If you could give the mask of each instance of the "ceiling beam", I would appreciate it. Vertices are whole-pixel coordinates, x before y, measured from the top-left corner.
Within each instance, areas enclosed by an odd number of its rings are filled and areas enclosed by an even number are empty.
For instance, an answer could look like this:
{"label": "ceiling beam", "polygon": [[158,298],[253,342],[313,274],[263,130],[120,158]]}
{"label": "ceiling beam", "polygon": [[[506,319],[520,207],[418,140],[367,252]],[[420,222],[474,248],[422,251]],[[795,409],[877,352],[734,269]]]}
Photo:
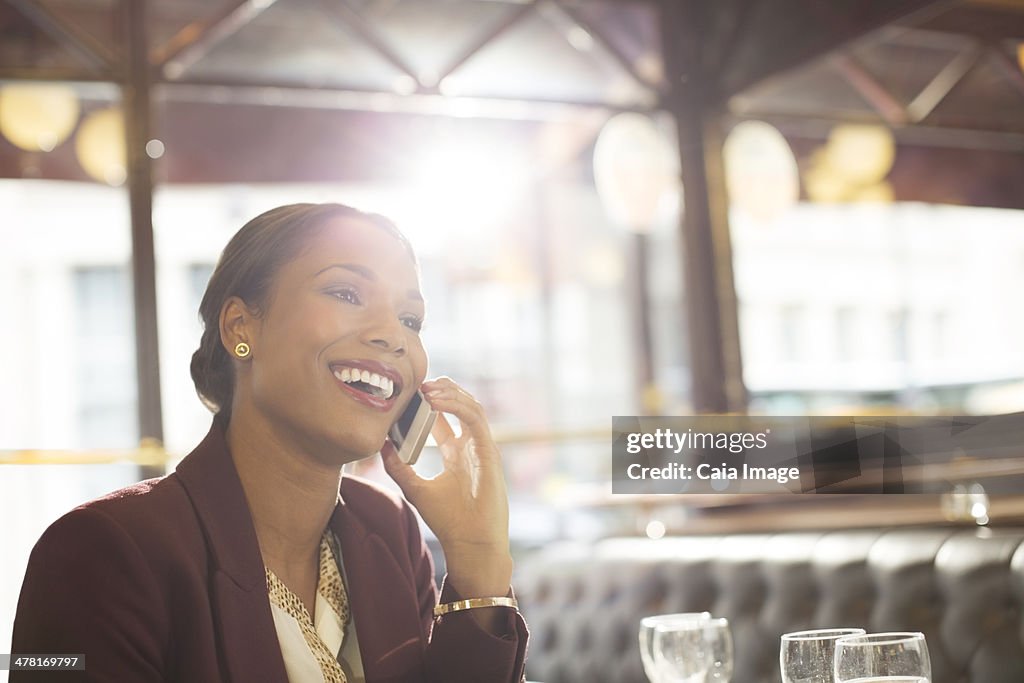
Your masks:
{"label": "ceiling beam", "polygon": [[917,29],[962,35],[970,35],[987,42],[996,42],[1006,40],[1024,41],[1024,4],[1016,12],[1005,6],[989,7],[965,3],[950,8],[946,11],[919,21],[910,21],[900,22]]}
{"label": "ceiling beam", "polygon": [[948,95],[976,66],[984,52],[980,44],[976,43],[958,53],[922,90],[906,107],[911,121],[915,123],[922,121],[934,111]]}
{"label": "ceiling beam", "polygon": [[593,40],[596,48],[611,62],[633,80],[635,84],[646,90],[651,90],[661,93],[665,83],[654,82],[644,77],[636,68],[631,59],[612,42],[601,28],[589,20],[576,8],[567,4],[561,0],[550,0],[547,6],[559,13],[566,19],[577,27],[586,32]]}
{"label": "ceiling beam", "polygon": [[0,65],[0,81],[57,81],[73,83],[111,83],[117,80],[115,74],[110,71],[104,73],[85,71],[81,69],[64,67],[38,67],[8,66]]}
{"label": "ceiling beam", "polygon": [[462,118],[474,118],[543,121],[576,121],[593,116],[597,112],[609,116],[621,112],[653,113],[657,109],[653,106],[621,106],[598,101],[584,101],[529,99],[506,97],[458,97],[432,93],[416,93],[408,95],[371,90],[311,88],[291,83],[265,84],[258,85],[224,80],[194,80],[185,81],[165,81],[160,88],[161,95],[172,100],[211,103],[310,108],[423,115],[454,116]]}
{"label": "ceiling beam", "polygon": [[243,28],[274,4],[276,0],[232,0],[223,6],[221,10],[211,17],[194,21],[180,30],[163,45],[150,49],[148,61],[162,72],[162,76],[170,80],[176,80],[182,77],[188,69],[203,58],[218,44]]}
{"label": "ceiling beam", "polygon": [[845,51],[834,54],[829,60],[843,76],[846,81],[874,108],[885,121],[894,126],[906,124],[910,118],[905,105],[852,55]]}
{"label": "ceiling beam", "polygon": [[1022,72],[1022,65],[1019,65],[1008,56],[1001,46],[993,45],[988,48],[988,56],[996,65],[1000,73],[1014,88],[1019,94],[1024,95],[1024,72]]}
{"label": "ceiling beam", "polygon": [[368,21],[352,6],[348,0],[335,0],[331,2],[321,2],[320,6],[323,11],[333,22],[344,30],[353,32],[368,45],[380,57],[406,76],[412,79],[417,91],[425,87],[417,70],[404,59],[392,46],[374,27],[372,23]]}
{"label": "ceiling beam", "polygon": [[441,68],[436,75],[436,81],[438,85],[496,39],[531,14],[540,0],[531,0],[509,11],[504,20],[489,30],[481,33],[476,39],[467,45]]}
{"label": "ceiling beam", "polygon": [[[1024,129],[1017,131],[996,131],[944,125],[927,125],[918,124],[892,128],[892,132],[898,143],[928,147],[987,150],[1010,153],[1024,153]],[[751,109],[730,113],[727,118],[729,124],[751,119],[762,120],[775,126],[785,135],[814,138],[827,139],[830,132],[837,125],[850,122],[877,124],[879,120],[868,117],[856,118],[813,112],[778,111],[765,109]]]}

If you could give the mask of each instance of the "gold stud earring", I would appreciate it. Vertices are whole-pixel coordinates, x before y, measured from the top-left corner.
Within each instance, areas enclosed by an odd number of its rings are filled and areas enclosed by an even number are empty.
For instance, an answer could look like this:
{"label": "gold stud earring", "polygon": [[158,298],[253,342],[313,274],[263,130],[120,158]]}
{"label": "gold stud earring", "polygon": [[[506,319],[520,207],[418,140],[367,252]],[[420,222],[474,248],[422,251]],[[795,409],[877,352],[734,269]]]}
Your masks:
{"label": "gold stud earring", "polygon": [[249,356],[251,350],[249,345],[245,342],[241,342],[236,345],[234,350],[235,354],[238,358],[244,358]]}

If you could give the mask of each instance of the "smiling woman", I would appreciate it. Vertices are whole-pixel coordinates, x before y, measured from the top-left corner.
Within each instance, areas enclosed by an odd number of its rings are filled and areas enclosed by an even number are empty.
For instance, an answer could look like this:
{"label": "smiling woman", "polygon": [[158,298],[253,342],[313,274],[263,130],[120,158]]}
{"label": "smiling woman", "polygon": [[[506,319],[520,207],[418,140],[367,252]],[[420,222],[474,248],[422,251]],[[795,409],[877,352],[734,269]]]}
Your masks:
{"label": "smiling woman", "polygon": [[[325,682],[520,681],[528,633],[511,593],[507,498],[500,457],[481,405],[448,377],[425,382],[428,358],[419,336],[425,312],[415,257],[407,241],[389,220],[338,204],[281,206],[250,221],[228,242],[199,307],[205,330],[190,367],[197,393],[215,415],[208,436],[169,476],[140,483],[78,507],[50,526],[34,549],[25,578],[14,628],[14,653],[75,652],[86,656],[88,680]],[[444,472],[426,481],[400,460],[386,433],[418,390],[439,414],[433,433],[444,458]],[[405,496],[400,500],[362,480],[341,473],[344,464],[378,453]],[[440,539],[448,571],[439,598],[431,562],[410,503]],[[11,682],[43,680],[47,674],[13,673]],[[457,437],[444,413],[459,419],[462,429]]]}

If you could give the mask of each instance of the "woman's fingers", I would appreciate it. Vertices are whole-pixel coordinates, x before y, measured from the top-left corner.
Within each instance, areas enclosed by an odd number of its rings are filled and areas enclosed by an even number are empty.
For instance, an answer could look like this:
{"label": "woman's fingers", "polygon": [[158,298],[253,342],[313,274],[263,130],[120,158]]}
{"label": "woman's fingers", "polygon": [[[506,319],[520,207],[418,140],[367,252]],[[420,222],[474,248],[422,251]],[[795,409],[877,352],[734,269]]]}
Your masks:
{"label": "woman's fingers", "polygon": [[459,419],[464,431],[468,430],[476,435],[490,440],[490,434],[484,408],[473,396],[460,387],[449,378],[444,377],[423,384],[424,395],[435,409],[451,413]]}
{"label": "woman's fingers", "polygon": [[[423,384],[424,393],[433,410],[454,415],[460,421],[462,433],[456,438],[448,421],[434,435],[444,456],[446,469],[456,472],[464,472],[470,475],[474,493],[482,485],[488,489],[496,485],[504,485],[504,474],[499,451],[493,439],[483,408],[475,398],[447,377]],[[443,413],[438,420],[445,419]]]}
{"label": "woman's fingers", "polygon": [[[442,452],[444,470],[430,479],[420,477],[407,465],[399,461],[393,445],[388,441],[382,451],[384,466],[441,541],[449,566],[467,566],[467,555],[478,554],[480,548],[508,548],[508,506],[500,455],[489,429],[483,408],[472,396],[447,377],[421,384],[421,390],[432,409],[439,413],[432,429],[432,434]],[[457,435],[453,428],[453,417],[459,419],[462,429]],[[475,555],[468,565],[473,566],[477,559]]]}
{"label": "woman's fingers", "polygon": [[[432,428],[431,433],[439,447],[443,447],[450,442],[454,441],[457,438],[450,424],[442,412],[439,413]],[[437,410],[432,403],[430,407]]]}
{"label": "woman's fingers", "polygon": [[443,461],[446,469],[453,469],[457,467],[464,468],[464,463],[459,456],[459,447],[457,439],[451,426],[446,417],[443,413],[439,413],[432,429],[431,433],[435,440],[441,452]]}

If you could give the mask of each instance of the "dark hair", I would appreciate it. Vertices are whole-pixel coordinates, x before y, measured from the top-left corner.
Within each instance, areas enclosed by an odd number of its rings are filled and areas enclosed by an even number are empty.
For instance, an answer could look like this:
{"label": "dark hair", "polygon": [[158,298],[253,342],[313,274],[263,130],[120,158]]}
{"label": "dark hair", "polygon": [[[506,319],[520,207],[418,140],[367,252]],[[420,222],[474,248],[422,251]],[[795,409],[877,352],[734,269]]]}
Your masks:
{"label": "dark hair", "polygon": [[250,220],[233,236],[224,249],[211,276],[199,308],[199,315],[204,328],[199,347],[191,358],[190,371],[199,398],[212,412],[226,420],[230,418],[235,379],[232,361],[220,340],[220,314],[225,301],[232,296],[238,296],[251,308],[262,314],[267,305],[273,279],[282,265],[297,256],[330,220],[339,217],[362,218],[399,239],[416,264],[415,256],[408,240],[388,218],[339,204],[307,204],[282,205]]}

